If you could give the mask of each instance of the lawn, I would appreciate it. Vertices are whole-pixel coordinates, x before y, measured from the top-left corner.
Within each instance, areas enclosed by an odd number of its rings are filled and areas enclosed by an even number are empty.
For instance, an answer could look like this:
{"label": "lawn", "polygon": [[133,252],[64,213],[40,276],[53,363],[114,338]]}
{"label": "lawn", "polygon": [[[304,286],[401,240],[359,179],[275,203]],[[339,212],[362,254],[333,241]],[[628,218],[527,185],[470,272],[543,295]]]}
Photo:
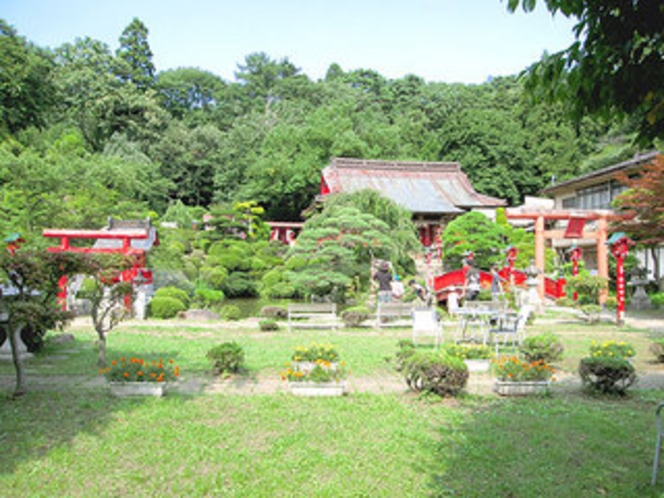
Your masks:
{"label": "lawn", "polygon": [[[528,399],[501,398],[493,394],[465,394],[454,400],[420,396],[399,389],[383,395],[356,391],[342,398],[296,398],[284,392],[255,395],[182,392],[155,399],[115,399],[89,381],[96,376],[94,337],[88,325],[72,327],[76,342],[49,346],[29,362],[29,394],[10,401],[12,365],[0,364],[0,444],[0,496],[263,496],[465,496],[537,497],[542,496],[659,496],[664,480],[654,489],[650,485],[656,429],[654,412],[663,394],[651,384],[637,386],[624,398],[590,396],[573,383],[554,387],[551,396]],[[297,331],[259,332],[255,323],[204,325],[135,322],[121,325],[109,338],[109,355],[153,353],[176,360],[186,377],[211,381],[205,353],[211,346],[234,339],[246,349],[248,376],[256,379],[277,378],[294,345],[329,341],[340,348],[354,376],[370,379],[393,374],[389,363],[399,338],[408,338],[409,330]],[[569,318],[548,316],[529,327],[529,334],[548,329],[560,334],[566,349],[561,376],[571,379],[591,340],[626,339],[638,349],[635,364],[639,373],[657,377],[661,371],[647,351],[650,339],[647,330],[609,325],[589,326]]]}

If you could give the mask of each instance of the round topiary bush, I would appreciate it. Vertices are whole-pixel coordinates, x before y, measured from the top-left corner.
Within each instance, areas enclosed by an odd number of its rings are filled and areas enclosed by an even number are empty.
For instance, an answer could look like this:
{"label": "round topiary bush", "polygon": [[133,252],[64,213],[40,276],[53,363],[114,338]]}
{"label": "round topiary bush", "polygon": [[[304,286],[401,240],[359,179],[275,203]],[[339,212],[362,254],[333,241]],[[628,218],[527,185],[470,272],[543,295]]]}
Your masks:
{"label": "round topiary bush", "polygon": [[634,367],[627,359],[620,357],[599,356],[595,357],[588,357],[581,359],[579,366],[579,372],[583,385],[591,391],[607,394],[618,394],[623,395],[630,386],[636,382],[637,378]]}
{"label": "round topiary bush", "polygon": [[241,311],[239,307],[235,305],[227,305],[222,308],[220,313],[222,318],[226,320],[232,321],[236,321],[241,319],[242,315],[241,316]]}
{"label": "round topiary bush", "polygon": [[654,339],[649,348],[649,350],[655,357],[658,363],[664,363],[664,338],[657,338],[659,339]]}
{"label": "round topiary bush", "polygon": [[261,310],[261,316],[268,318],[277,319],[285,319],[288,315],[287,311],[284,307],[280,306],[264,306]]}
{"label": "round topiary bush", "polygon": [[242,347],[237,343],[233,341],[224,343],[214,347],[207,352],[206,356],[212,363],[214,373],[218,375],[226,375],[232,373],[238,373],[244,369],[245,353]]}
{"label": "round topiary bush", "polygon": [[158,298],[167,297],[177,299],[183,303],[186,310],[190,305],[190,298],[187,292],[177,287],[171,286],[166,286],[158,289],[154,294],[154,298]]}
{"label": "round topiary bush", "polygon": [[371,316],[371,311],[365,306],[354,306],[346,309],[342,312],[341,316],[344,323],[345,327],[358,327]]}
{"label": "round topiary bush", "polygon": [[279,330],[279,326],[277,322],[275,320],[271,319],[267,319],[259,321],[259,327],[261,331],[277,331]]}
{"label": "round topiary bush", "polygon": [[523,341],[523,345],[520,347],[520,351],[529,362],[543,361],[547,363],[552,363],[561,359],[563,354],[564,348],[558,336],[549,332],[528,337]]}
{"label": "round topiary bush", "polygon": [[154,297],[150,302],[149,309],[150,307],[150,315],[155,318],[162,319],[168,319],[173,318],[183,311],[187,309],[185,305],[178,299],[171,297]]}
{"label": "round topiary bush", "polygon": [[467,366],[461,358],[451,356],[441,351],[420,351],[409,343],[403,342],[400,345],[400,350],[397,354],[397,368],[404,376],[409,388],[419,392],[430,392],[442,396],[456,396],[467,384],[469,377],[469,372]]}

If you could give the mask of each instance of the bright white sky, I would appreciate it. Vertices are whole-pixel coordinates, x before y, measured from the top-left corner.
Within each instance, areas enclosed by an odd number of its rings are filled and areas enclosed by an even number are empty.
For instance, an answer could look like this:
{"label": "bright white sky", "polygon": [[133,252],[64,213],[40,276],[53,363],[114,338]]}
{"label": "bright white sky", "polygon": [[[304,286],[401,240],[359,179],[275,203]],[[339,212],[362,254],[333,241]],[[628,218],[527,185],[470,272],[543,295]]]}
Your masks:
{"label": "bright white sky", "polygon": [[330,64],[337,62],[345,71],[362,68],[371,69],[392,80],[413,73],[429,81],[446,82],[481,83],[491,76],[515,75],[540,58],[543,52],[555,52],[569,46],[574,39],[572,29],[574,22],[558,14],[554,18],[540,3],[533,13],[508,14],[505,0],[148,0],[0,0],[0,17],[14,27],[20,35],[40,46],[53,48],[86,36],[107,43],[112,51],[116,50],[121,32],[137,16],[149,29],[148,41],[154,55],[153,61],[158,71],[180,67],[195,67],[213,72],[226,80],[233,80],[237,67],[250,53],[261,52],[276,60],[286,57],[312,79],[323,78]]}

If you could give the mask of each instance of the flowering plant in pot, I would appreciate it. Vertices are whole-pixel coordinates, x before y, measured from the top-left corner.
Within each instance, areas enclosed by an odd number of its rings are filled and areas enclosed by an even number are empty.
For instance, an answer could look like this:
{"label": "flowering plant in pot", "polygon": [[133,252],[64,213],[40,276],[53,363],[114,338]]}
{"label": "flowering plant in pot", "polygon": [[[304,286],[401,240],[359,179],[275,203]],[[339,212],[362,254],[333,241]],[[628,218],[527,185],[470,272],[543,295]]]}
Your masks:
{"label": "flowering plant in pot", "polygon": [[555,371],[549,364],[541,360],[530,362],[522,360],[515,356],[508,357],[504,356],[495,360],[494,359],[495,371],[498,380],[508,382],[518,382],[547,381],[551,380]]}
{"label": "flowering plant in pot", "polygon": [[522,360],[515,356],[504,357],[494,360],[494,371],[496,375],[496,380],[495,389],[498,394],[505,395],[525,395],[546,392],[555,372],[552,366],[542,360],[532,361]]}
{"label": "flowering plant in pot", "polygon": [[494,354],[492,350],[488,345],[480,344],[450,344],[445,347],[445,351],[448,355],[462,359],[470,372],[488,372],[490,368],[491,360]]}
{"label": "flowering plant in pot", "polygon": [[173,381],[177,380],[180,374],[180,369],[171,358],[170,360],[157,359],[147,360],[139,357],[123,357],[111,360],[108,366],[100,370],[100,374],[104,375],[109,382],[147,382],[159,383]]}
{"label": "flowering plant in pot", "polygon": [[338,349],[332,345],[313,344],[309,347],[301,346],[295,347],[290,362],[287,363],[286,368],[281,374],[282,380],[289,381],[292,393],[300,395],[307,395],[322,396],[343,394],[344,388],[343,380],[347,373],[345,363],[341,359]]}
{"label": "flowering plant in pot", "polygon": [[148,360],[138,357],[122,357],[111,360],[108,366],[99,371],[109,382],[111,393],[117,396],[159,396],[163,395],[165,384],[177,380],[180,374],[180,370],[173,360],[154,359]]}

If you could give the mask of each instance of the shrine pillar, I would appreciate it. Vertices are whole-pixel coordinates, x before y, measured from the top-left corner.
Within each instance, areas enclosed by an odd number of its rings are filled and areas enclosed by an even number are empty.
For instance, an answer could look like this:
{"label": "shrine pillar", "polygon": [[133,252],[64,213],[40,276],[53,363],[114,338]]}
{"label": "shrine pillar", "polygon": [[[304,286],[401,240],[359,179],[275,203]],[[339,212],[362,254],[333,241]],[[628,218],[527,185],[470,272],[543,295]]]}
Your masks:
{"label": "shrine pillar", "polygon": [[[597,221],[597,260],[598,276],[604,278],[608,281],[609,276],[608,247],[607,243],[608,237],[608,225],[606,217],[600,217]],[[605,305],[608,295],[608,288],[603,288],[599,294],[599,305]]]}
{"label": "shrine pillar", "polygon": [[536,218],[535,225],[535,267],[539,270],[538,279],[538,294],[541,302],[544,302],[545,294],[544,271],[545,273],[545,232],[544,234],[545,222],[544,217],[540,215]]}

